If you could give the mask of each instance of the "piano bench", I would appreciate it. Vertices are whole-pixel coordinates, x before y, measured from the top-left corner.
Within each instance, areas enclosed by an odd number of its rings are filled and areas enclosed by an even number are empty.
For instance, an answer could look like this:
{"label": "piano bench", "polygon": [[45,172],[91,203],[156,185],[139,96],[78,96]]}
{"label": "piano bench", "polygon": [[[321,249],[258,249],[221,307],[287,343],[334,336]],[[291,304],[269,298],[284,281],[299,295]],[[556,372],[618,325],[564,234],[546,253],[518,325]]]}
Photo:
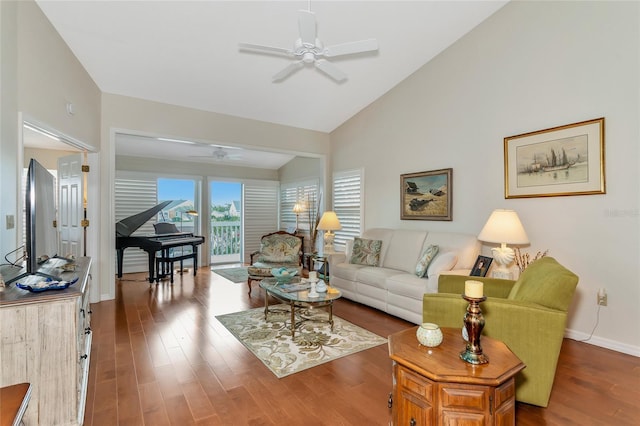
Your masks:
{"label": "piano bench", "polygon": [[189,259],[193,259],[193,275],[196,276],[197,266],[197,259],[198,251],[194,250],[193,252],[177,256],[173,256],[166,254],[160,256],[156,256],[155,260],[156,262],[156,275],[155,280],[157,284],[160,279],[167,275],[167,269],[170,276],[170,282],[173,283],[174,269],[174,263],[179,261],[181,274],[183,269],[183,261]]}

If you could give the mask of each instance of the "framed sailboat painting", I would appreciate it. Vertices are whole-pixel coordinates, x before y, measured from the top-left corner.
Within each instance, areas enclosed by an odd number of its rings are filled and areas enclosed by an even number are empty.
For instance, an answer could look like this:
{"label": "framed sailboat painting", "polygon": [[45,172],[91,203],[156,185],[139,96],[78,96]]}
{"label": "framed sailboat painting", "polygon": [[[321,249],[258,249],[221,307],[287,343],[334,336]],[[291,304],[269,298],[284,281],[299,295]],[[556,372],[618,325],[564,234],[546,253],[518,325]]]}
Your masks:
{"label": "framed sailboat painting", "polygon": [[604,118],[590,120],[504,138],[505,198],[522,198],[579,195],[602,194],[606,192],[605,183]]}

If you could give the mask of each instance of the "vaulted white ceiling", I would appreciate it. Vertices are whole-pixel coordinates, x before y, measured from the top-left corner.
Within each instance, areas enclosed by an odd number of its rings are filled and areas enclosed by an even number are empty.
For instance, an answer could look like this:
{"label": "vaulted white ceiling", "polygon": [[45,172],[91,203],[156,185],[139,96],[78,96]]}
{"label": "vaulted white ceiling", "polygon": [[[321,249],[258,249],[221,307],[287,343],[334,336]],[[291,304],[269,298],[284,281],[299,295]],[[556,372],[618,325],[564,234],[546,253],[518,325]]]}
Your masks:
{"label": "vaulted white ceiling", "polygon": [[[505,1],[168,1],[64,1],[38,0],[37,3],[102,91],[302,128],[330,132],[393,87],[504,5]],[[338,58],[332,61],[350,77],[346,82],[338,84],[312,67],[302,69],[283,82],[272,83],[271,77],[290,63],[291,59],[238,51],[238,42],[245,42],[290,48],[298,36],[297,10],[310,8],[316,14],[319,38],[328,45],[370,38],[379,40],[378,54]]]}

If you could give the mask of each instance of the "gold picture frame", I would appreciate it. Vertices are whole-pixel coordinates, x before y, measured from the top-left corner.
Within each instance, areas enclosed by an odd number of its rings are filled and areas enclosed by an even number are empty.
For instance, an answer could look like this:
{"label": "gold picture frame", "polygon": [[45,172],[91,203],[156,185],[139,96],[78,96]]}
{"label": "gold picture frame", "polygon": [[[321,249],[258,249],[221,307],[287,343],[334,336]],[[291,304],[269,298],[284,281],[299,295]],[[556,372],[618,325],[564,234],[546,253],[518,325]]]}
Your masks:
{"label": "gold picture frame", "polygon": [[452,168],[405,174],[401,175],[400,189],[401,199],[401,220],[427,220],[452,221]]}
{"label": "gold picture frame", "polygon": [[605,161],[604,138],[605,120],[604,117],[504,138],[505,199],[520,198],[605,194]]}

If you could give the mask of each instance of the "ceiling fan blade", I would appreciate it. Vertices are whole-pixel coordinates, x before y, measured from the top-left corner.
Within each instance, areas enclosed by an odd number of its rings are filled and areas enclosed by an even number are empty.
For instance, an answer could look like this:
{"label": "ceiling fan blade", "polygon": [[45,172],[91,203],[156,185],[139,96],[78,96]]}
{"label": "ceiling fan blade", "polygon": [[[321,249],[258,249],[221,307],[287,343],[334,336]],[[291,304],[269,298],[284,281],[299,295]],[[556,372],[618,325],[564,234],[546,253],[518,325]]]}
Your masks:
{"label": "ceiling fan blade", "polygon": [[226,149],[237,150],[242,150],[242,148],[241,147],[225,145],[215,144],[208,144],[208,146],[216,148]]}
{"label": "ceiling fan blade", "polygon": [[341,82],[347,79],[347,75],[339,69],[329,62],[323,59],[315,60],[315,64],[318,69],[325,73],[330,77],[338,82]]}
{"label": "ceiling fan blade", "polygon": [[360,53],[378,50],[378,43],[376,39],[368,39],[366,40],[354,41],[326,47],[323,52],[323,55],[327,57],[334,57],[344,55]]}
{"label": "ceiling fan blade", "polygon": [[255,44],[245,43],[239,43],[239,50],[245,50],[255,52],[270,54],[280,55],[285,56],[293,56],[293,53],[291,49],[276,47]]}
{"label": "ceiling fan blade", "polygon": [[285,68],[284,69],[273,76],[272,81],[275,82],[281,81],[288,77],[292,74],[297,71],[305,65],[302,61],[297,61],[292,63]]}
{"label": "ceiling fan blade", "polygon": [[300,37],[303,44],[314,46],[316,41],[316,21],[314,12],[304,10],[300,10],[299,13],[299,21],[298,19]]}

